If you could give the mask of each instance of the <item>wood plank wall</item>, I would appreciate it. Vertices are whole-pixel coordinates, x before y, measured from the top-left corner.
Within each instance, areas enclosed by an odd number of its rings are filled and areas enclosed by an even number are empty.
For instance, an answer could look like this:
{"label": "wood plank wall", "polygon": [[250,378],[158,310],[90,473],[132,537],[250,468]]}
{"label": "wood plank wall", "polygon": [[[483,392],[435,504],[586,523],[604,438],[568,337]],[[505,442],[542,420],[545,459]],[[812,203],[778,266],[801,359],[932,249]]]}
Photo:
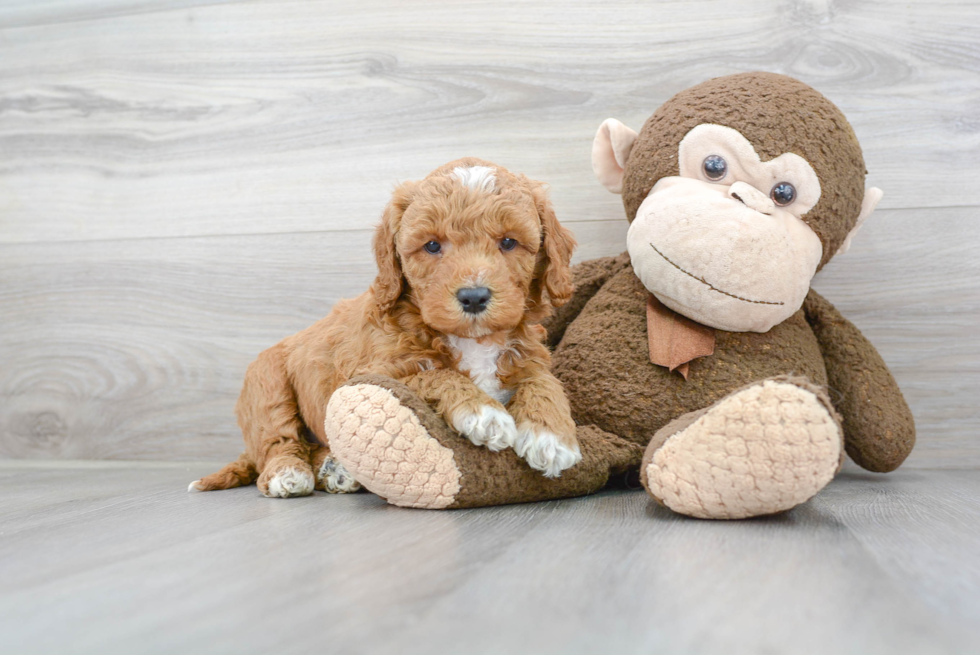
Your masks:
{"label": "wood plank wall", "polygon": [[963,467],[980,465],[980,49],[980,2],[947,0],[924,2],[787,0],[638,2],[397,1],[8,0],[0,5],[0,458],[231,459],[241,444],[231,412],[244,369],[258,351],[325,314],[337,299],[362,292],[375,274],[369,251],[370,232],[393,185],[461,155],[478,155],[550,183],[559,217],[573,228],[582,244],[576,260],[623,251],[626,226],[618,198],[604,191],[591,175],[589,153],[594,129],[609,115],[638,128],[653,109],[676,92],[713,76],[763,69],[796,76],[820,89],[847,113],[865,149],[870,183],[885,189],[884,203],[848,253],[819,275],[815,286],[871,337],[901,382],[919,424],[919,444],[908,466]]}

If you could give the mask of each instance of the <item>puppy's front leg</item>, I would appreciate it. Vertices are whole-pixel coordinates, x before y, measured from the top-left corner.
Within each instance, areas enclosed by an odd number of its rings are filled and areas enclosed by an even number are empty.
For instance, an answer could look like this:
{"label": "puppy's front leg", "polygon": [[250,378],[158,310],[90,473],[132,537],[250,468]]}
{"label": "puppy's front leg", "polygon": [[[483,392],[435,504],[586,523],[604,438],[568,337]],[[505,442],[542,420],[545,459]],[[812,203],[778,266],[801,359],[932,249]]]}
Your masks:
{"label": "puppy's front leg", "polygon": [[560,476],[561,472],[577,464],[582,458],[576,435],[576,427],[572,418],[569,404],[561,384],[542,363],[528,362],[520,371],[515,393],[508,407],[518,426],[518,437],[514,449],[532,468],[542,471],[546,477],[553,478]]}
{"label": "puppy's front leg", "polygon": [[451,369],[437,369],[420,372],[403,379],[404,383],[430,405],[456,430],[478,445],[485,446],[492,451],[498,451],[513,446],[517,438],[517,429],[513,418],[501,404],[476,386],[469,377]]}

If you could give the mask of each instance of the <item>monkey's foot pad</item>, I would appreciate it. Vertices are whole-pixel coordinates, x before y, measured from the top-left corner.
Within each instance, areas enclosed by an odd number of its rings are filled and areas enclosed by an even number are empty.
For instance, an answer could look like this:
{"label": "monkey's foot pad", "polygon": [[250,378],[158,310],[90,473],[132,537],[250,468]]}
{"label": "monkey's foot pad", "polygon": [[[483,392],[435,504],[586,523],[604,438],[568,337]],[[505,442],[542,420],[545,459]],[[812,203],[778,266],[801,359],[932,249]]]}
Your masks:
{"label": "monkey's foot pad", "polygon": [[837,417],[824,391],[802,379],[776,378],[758,383],[731,394],[709,408],[680,417],[654,435],[640,468],[643,484],[655,499],[678,513],[701,518],[731,519],[765,515],[787,510],[808,500],[824,487],[838,471],[842,460],[842,434]]}
{"label": "monkey's foot pad", "polygon": [[325,428],[333,455],[361,485],[395,505],[420,508],[441,509],[452,504],[460,488],[460,473],[455,464],[452,451],[439,443],[421,423],[415,412],[403,405],[391,390],[377,385],[363,383],[342,386],[332,394],[326,411]]}

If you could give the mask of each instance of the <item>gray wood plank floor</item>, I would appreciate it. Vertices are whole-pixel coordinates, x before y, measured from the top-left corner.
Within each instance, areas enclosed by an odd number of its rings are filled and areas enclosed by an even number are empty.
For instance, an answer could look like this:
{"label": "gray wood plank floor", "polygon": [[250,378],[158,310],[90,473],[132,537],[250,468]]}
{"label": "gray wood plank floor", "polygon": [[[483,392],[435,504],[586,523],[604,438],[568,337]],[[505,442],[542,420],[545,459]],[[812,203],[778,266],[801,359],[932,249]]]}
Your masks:
{"label": "gray wood plank floor", "polygon": [[611,491],[580,499],[472,511],[430,512],[392,508],[368,493],[280,500],[261,498],[254,487],[203,494],[186,494],[185,482],[211,470],[208,464],[0,464],[0,652],[9,653],[719,653],[980,653],[980,474],[976,471],[904,471],[881,477],[849,468],[811,502],[780,516],[739,522],[709,522],[677,517],[636,491]]}

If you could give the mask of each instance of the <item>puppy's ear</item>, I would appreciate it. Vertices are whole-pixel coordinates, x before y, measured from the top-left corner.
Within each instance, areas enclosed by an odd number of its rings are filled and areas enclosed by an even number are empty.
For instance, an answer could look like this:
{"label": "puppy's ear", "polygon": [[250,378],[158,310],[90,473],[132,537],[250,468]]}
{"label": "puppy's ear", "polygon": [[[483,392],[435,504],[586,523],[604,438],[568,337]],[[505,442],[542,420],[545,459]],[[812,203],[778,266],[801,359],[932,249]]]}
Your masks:
{"label": "puppy's ear", "polygon": [[402,293],[403,287],[403,275],[395,243],[395,238],[400,226],[402,217],[412,200],[416,184],[415,182],[405,182],[396,188],[390,201],[383,213],[381,222],[376,229],[373,242],[378,274],[372,286],[372,290],[380,310],[383,314],[392,308]]}
{"label": "puppy's ear", "polygon": [[547,292],[550,304],[557,307],[566,303],[573,293],[573,286],[570,267],[570,259],[577,244],[572,233],[559,224],[545,186],[541,183],[530,181],[531,192],[535,202],[542,226],[542,242],[535,275]]}

